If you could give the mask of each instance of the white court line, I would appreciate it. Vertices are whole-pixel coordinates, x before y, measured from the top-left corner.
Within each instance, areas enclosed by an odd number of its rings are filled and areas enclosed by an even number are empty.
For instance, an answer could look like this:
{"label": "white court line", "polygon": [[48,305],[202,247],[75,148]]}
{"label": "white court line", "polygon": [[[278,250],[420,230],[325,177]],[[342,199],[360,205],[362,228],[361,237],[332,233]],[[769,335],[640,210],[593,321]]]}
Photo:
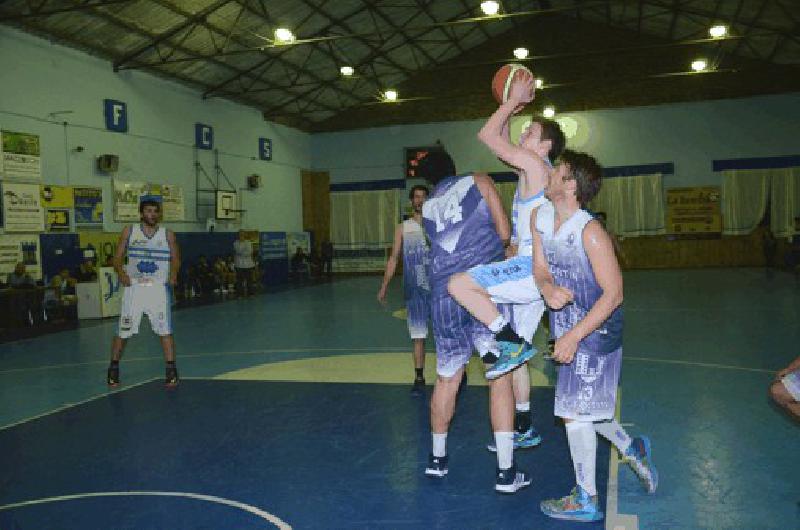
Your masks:
{"label": "white court line", "polygon": [[[389,347],[327,348],[312,348],[268,349],[245,351],[213,352],[190,354],[181,354],[179,358],[195,358],[282,353],[355,352],[398,352],[409,351],[406,347],[391,346]],[[639,357],[624,355],[622,361],[631,361],[681,365],[707,368],[745,371],[759,373],[776,373],[780,368],[770,369],[743,367],[739,366],[697,362],[671,359]],[[78,363],[67,363],[27,368],[20,368],[0,370],[0,375],[15,373],[40,371],[107,364],[108,360],[101,360]],[[124,362],[146,362],[158,360],[157,356],[147,357],[124,358]],[[426,350],[426,354],[436,354],[431,350]]]}
{"label": "white court line", "polygon": [[778,369],[773,370],[760,368],[740,367],[742,366],[727,365],[678,360],[658,358],[636,357],[623,355],[623,361],[630,360],[634,361],[660,363],[673,364],[718,369],[724,369],[745,371],[761,373],[774,373],[778,371]]}
{"label": "white court line", "polygon": [[[240,355],[252,355],[278,353],[306,353],[352,351],[353,352],[372,352],[379,351],[383,352],[410,351],[407,347],[395,347],[351,348],[303,348],[281,349],[268,349],[248,351],[210,352],[191,354],[182,354],[178,356],[181,358],[195,358]],[[23,372],[48,370],[97,365],[107,365],[108,359],[96,361],[90,361],[79,363],[66,363],[27,368],[19,368],[4,370],[0,370],[0,375]],[[150,357],[133,357],[131,358],[123,357],[124,363],[135,362],[146,362],[161,359],[157,356]],[[432,351],[426,351],[426,353],[435,353]]]}
{"label": "white court line", "polygon": [[0,511],[42,504],[87,498],[104,497],[147,496],[170,497],[182,497],[216,503],[240,509],[256,516],[274,525],[282,530],[291,530],[291,526],[277,517],[259,508],[236,501],[209,495],[181,492],[151,491],[122,491],[118,492],[92,492],[31,500],[0,506]]}
{"label": "white court line", "polygon": [[[622,514],[618,513],[618,485],[619,459],[616,448],[612,444],[610,451],[608,485],[607,483],[605,530],[638,530],[638,516],[631,514]],[[620,423],[621,411],[621,388],[618,388],[617,399],[615,413],[615,419]]]}
{"label": "white court line", "polygon": [[105,392],[75,403],[68,403],[59,407],[43,413],[17,421],[8,425],[0,426],[0,431],[8,429],[46,416],[81,405],[85,404],[94,400],[118,393],[155,381],[160,378],[153,378],[131,385],[127,385],[118,389]]}

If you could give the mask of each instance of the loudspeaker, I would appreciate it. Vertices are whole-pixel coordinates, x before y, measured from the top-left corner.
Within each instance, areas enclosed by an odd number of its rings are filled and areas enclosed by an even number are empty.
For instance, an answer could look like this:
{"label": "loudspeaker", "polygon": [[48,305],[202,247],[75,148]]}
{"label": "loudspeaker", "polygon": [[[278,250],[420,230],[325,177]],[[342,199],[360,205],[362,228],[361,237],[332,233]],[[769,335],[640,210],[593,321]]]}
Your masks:
{"label": "loudspeaker", "polygon": [[260,187],[261,179],[259,175],[254,174],[247,177],[247,184],[249,189],[256,189]]}
{"label": "loudspeaker", "polygon": [[117,155],[109,154],[105,154],[100,156],[99,156],[97,160],[98,170],[103,172],[110,173],[118,171],[119,162],[119,158]]}

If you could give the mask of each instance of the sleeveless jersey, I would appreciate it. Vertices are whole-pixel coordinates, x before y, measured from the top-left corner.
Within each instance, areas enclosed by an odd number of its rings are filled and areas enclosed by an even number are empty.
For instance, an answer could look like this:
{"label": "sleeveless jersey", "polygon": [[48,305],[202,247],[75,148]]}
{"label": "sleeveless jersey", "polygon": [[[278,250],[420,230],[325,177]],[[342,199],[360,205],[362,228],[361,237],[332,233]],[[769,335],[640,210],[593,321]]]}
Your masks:
{"label": "sleeveless jersey", "polygon": [[[574,301],[560,310],[550,312],[552,328],[556,337],[560,337],[583,319],[602,295],[602,290],[597,282],[583,244],[583,232],[585,227],[593,218],[586,210],[579,210],[554,233],[555,207],[549,202],[539,208],[536,221],[536,228],[542,239],[543,248],[550,272],[556,285],[569,289],[574,295]],[[622,306],[618,306],[604,323],[580,342],[579,350],[604,354],[613,352],[622,346],[623,318]]]}
{"label": "sleeveless jersey", "polygon": [[487,204],[475,183],[472,175],[448,177],[438,184],[423,206],[423,226],[430,242],[430,281],[433,296],[447,294],[447,281],[452,274],[463,272],[474,266],[502,260],[504,256],[503,245],[498,235]]}
{"label": "sleeveless jersey", "polygon": [[428,246],[422,226],[412,218],[402,222],[403,244],[403,272],[404,292],[406,301],[421,296],[427,296],[431,290],[428,280],[429,253]]}
{"label": "sleeveless jersey", "polygon": [[164,285],[168,283],[171,254],[167,239],[166,228],[160,226],[151,238],[144,234],[141,225],[133,225],[131,229],[127,249],[127,260],[126,271],[134,284],[157,284]]}

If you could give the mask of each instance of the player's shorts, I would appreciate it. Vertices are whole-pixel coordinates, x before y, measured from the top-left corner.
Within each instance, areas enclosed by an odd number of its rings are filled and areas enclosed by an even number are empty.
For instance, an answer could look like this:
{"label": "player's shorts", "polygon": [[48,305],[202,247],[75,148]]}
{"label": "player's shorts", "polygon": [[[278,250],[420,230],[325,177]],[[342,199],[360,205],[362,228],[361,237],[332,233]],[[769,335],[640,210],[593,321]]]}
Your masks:
{"label": "player's shorts", "polygon": [[407,316],[407,323],[409,332],[411,339],[425,339],[428,335],[428,322],[430,318],[431,306],[431,299],[429,294],[418,294],[406,300]]}
{"label": "player's shorts", "polygon": [[785,387],[794,400],[800,402],[800,368],[788,374],[781,379],[782,382]]}
{"label": "player's shorts", "polygon": [[477,266],[469,269],[468,273],[472,279],[488,292],[493,302],[497,304],[513,304],[510,320],[517,334],[530,343],[545,310],[545,304],[534,281],[531,256],[519,255],[500,262]]}
{"label": "player's shorts", "polygon": [[127,339],[138,333],[140,324],[143,314],[147,315],[153,332],[160,336],[172,335],[171,314],[172,289],[170,285],[156,284],[139,284],[135,283],[124,288],[118,332],[120,338]]}
{"label": "player's shorts", "polygon": [[469,362],[470,357],[475,350],[481,353],[489,351],[494,343],[493,335],[486,326],[477,320],[446,292],[434,297],[431,304],[431,310],[437,359],[437,374],[442,377],[451,377]]}
{"label": "player's shorts", "polygon": [[617,389],[619,380],[622,356],[622,347],[607,354],[600,354],[578,350],[572,363],[559,367],[555,396],[554,412],[556,416],[579,421],[598,421],[614,419]]}

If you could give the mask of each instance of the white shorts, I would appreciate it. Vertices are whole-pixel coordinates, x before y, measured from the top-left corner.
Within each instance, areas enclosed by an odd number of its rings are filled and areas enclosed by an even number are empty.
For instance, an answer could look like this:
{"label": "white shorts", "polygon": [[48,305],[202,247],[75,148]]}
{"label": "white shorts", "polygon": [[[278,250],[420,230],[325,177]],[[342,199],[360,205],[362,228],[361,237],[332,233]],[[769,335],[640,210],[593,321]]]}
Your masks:
{"label": "white shorts", "polygon": [[787,390],[794,400],[800,402],[800,369],[790,372],[790,373],[783,377],[781,381]]}
{"label": "white shorts", "polygon": [[511,313],[504,316],[511,321],[516,333],[530,343],[546,307],[534,280],[532,267],[532,256],[518,255],[503,261],[474,267],[467,272],[473,280],[486,290],[495,304],[512,304]]}
{"label": "white shorts", "polygon": [[138,333],[142,315],[147,314],[153,332],[160,336],[172,335],[171,316],[171,308],[172,294],[170,285],[154,284],[134,284],[128,287],[124,287],[118,333],[119,338],[127,339]]}

